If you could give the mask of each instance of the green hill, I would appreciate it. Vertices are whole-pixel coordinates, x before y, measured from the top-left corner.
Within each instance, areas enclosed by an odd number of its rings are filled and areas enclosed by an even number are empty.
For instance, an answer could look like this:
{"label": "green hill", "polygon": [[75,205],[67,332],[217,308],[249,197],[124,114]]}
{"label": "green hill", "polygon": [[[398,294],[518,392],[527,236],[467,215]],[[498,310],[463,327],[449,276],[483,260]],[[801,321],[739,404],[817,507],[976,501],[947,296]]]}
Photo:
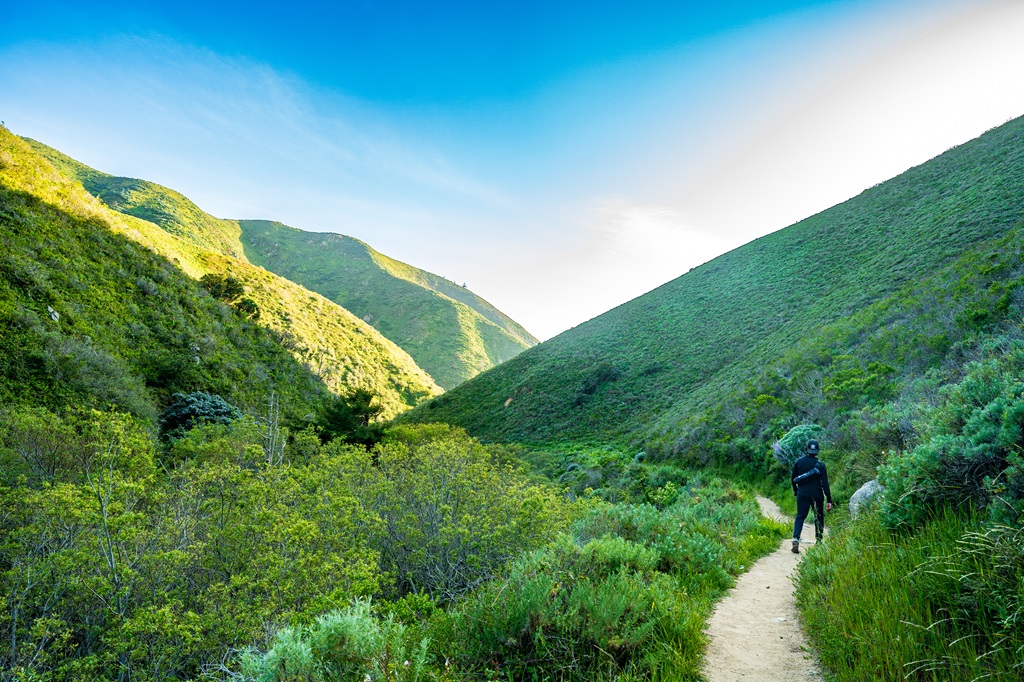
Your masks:
{"label": "green hill", "polygon": [[539,443],[612,439],[670,452],[689,447],[693,421],[743,390],[799,341],[811,337],[828,323],[844,319],[940,269],[982,242],[1003,236],[1024,217],[1024,120],[1017,119],[826,211],[725,254],[663,286],[536,347],[413,411],[409,419],[456,423],[485,439]]}
{"label": "green hill", "polygon": [[[440,390],[407,354],[366,323],[321,296],[238,258],[223,254],[219,247],[231,241],[221,222],[207,222],[211,232],[189,231],[191,203],[154,185],[139,183],[146,192],[117,195],[142,214],[160,207],[163,223],[179,225],[184,237],[145,219],[110,209],[87,192],[77,179],[83,177],[98,193],[100,185],[119,186],[119,182],[58,155],[54,165],[38,153],[42,145],[31,145],[3,130],[0,145],[4,155],[2,179],[8,206],[18,207],[27,202],[34,207],[26,216],[5,219],[5,238],[13,239],[5,254],[21,264],[9,266],[8,285],[13,293],[25,289],[24,269],[46,284],[45,294],[10,293],[10,315],[32,314],[20,329],[47,315],[48,307],[73,313],[61,319],[82,319],[73,337],[116,362],[126,362],[133,389],[152,403],[160,398],[146,393],[144,365],[169,352],[167,363],[180,363],[183,352],[192,363],[202,365],[203,355],[182,350],[216,343],[226,310],[193,280],[179,284],[204,301],[205,310],[176,313],[164,308],[161,284],[172,275],[155,273],[134,274],[134,259],[107,262],[89,250],[90,241],[128,240],[149,249],[138,253],[162,255],[176,282],[209,274],[236,277],[245,287],[245,295],[260,311],[254,321],[267,331],[260,336],[291,355],[305,378],[280,379],[285,383],[321,385],[340,393],[363,388],[377,395],[386,416],[393,416]],[[244,353],[232,361],[238,370],[221,374],[210,366],[191,384],[222,385],[227,393],[245,392],[250,372],[262,377],[262,364]],[[131,285],[146,294],[140,301],[107,301],[96,292],[111,289],[120,292]],[[137,336],[158,335],[154,347],[138,341]],[[76,227],[62,234],[60,224],[67,219]],[[13,228],[25,225],[23,236]],[[213,320],[205,319],[211,310],[216,313]],[[60,171],[75,170],[72,178]],[[19,391],[16,380],[9,388]],[[231,389],[236,381],[244,388]],[[40,255],[54,251],[53,258]]]}
{"label": "green hill", "polygon": [[321,294],[359,316],[408,352],[442,387],[450,388],[487,369],[510,359],[538,342],[525,329],[469,290],[445,279],[382,255],[361,241],[338,234],[305,232],[275,222],[239,220],[242,241],[248,260]]}
{"label": "green hill", "polygon": [[445,279],[384,256],[358,240],[335,234],[308,233],[272,221],[219,219],[209,215],[180,193],[148,181],[113,176],[99,172],[41,143],[27,139],[31,146],[67,175],[80,181],[87,191],[118,212],[152,222],[170,234],[204,250],[247,261],[323,295],[364,320],[411,355],[442,387],[450,388],[536,344],[537,340],[519,325],[474,293]]}
{"label": "green hill", "polygon": [[111,176],[91,168],[37,141],[26,138],[26,142],[64,174],[79,181],[88,192],[116,211],[154,223],[167,232],[207,250],[238,258],[245,258],[239,239],[240,229],[237,222],[215,218],[206,213],[181,194],[163,186],[143,180]]}

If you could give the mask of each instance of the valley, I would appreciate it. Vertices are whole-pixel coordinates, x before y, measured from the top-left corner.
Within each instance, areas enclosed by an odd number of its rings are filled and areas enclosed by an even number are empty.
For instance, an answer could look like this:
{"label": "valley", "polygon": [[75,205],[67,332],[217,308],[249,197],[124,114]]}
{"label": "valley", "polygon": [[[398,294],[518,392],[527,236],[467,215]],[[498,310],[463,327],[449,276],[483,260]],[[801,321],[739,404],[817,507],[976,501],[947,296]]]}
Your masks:
{"label": "valley", "polygon": [[[1024,119],[1015,119],[822,213],[745,245],[544,343],[465,287],[392,259],[350,236],[301,231],[273,221],[215,219],[177,192],[149,182],[109,176],[0,127],[0,635],[3,680],[715,680],[722,670],[706,632],[717,603],[792,534],[788,521],[762,515],[759,496],[793,514],[790,469],[810,438],[820,440],[837,502],[825,542],[806,548],[795,572],[795,603],[825,679],[1016,679],[1022,670],[1024,462]],[[845,502],[869,479],[883,490],[854,517]]]}

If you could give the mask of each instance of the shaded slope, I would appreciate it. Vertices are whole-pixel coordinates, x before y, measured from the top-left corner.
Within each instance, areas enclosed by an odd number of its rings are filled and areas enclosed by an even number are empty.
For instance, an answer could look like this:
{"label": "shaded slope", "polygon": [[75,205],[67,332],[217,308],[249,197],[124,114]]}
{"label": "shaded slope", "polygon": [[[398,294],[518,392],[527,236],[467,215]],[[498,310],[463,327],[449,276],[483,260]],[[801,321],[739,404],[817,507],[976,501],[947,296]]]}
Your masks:
{"label": "shaded slope", "polygon": [[[365,388],[378,396],[386,416],[391,416],[440,391],[430,377],[403,351],[370,326],[339,306],[304,288],[247,262],[201,246],[202,240],[179,237],[146,220],[111,210],[84,191],[81,185],[61,174],[26,143],[5,133],[4,149],[17,171],[6,178],[10,187],[47,200],[46,196],[62,196],[56,205],[92,217],[111,230],[147,247],[172,262],[196,280],[206,273],[230,275],[242,280],[247,294],[260,308],[258,324],[268,329],[279,344],[335,392],[347,392],[354,388]],[[61,168],[68,168],[72,161],[61,162]],[[31,178],[45,178],[37,183]]]}
{"label": "shaded slope", "polygon": [[413,420],[454,422],[485,438],[545,442],[573,439],[668,437],[686,419],[740,389],[761,367],[824,323],[845,317],[936,270],[979,242],[1003,235],[1024,215],[1024,120],[1017,119],[835,207],[726,254],[653,291],[538,346],[415,411]]}
{"label": "shaded slope", "polygon": [[450,388],[493,366],[510,359],[537,342],[526,330],[472,292],[443,278],[384,256],[359,240],[338,234],[305,232],[271,221],[239,220],[246,257],[252,262],[324,295],[376,327],[382,334],[402,347],[443,387]]}

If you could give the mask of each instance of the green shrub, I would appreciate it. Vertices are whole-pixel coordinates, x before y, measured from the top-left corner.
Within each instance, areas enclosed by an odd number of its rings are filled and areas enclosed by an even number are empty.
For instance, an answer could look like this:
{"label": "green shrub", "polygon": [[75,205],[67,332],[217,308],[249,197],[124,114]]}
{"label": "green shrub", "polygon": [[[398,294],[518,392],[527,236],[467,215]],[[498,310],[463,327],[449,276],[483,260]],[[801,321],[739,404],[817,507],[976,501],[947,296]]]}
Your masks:
{"label": "green shrub", "polygon": [[391,617],[379,619],[372,615],[369,600],[356,600],[350,607],[320,616],[311,626],[286,628],[275,634],[272,646],[264,654],[252,649],[241,656],[241,679],[253,682],[290,682],[300,680],[311,682],[332,682],[336,680],[386,680],[390,682],[414,682],[426,677],[428,638],[414,636],[408,628]]}
{"label": "green shrub", "polygon": [[908,452],[896,455],[879,469],[879,480],[886,488],[881,512],[890,526],[913,527],[943,506],[987,508],[997,489],[1001,503],[993,512],[1001,514],[1016,507],[1020,501],[1015,468],[1000,481],[1011,462],[1010,458],[1024,446],[1024,383],[1015,377],[1024,365],[1024,348],[1018,346],[1011,352],[994,359],[970,364],[961,382],[944,389],[944,400],[925,427],[928,438]]}
{"label": "green shrub", "polygon": [[603,504],[578,522],[572,537],[564,536],[544,549],[519,558],[510,567],[505,578],[491,582],[433,621],[438,650],[458,663],[460,670],[470,676],[490,675],[504,679],[683,679],[697,676],[702,648],[704,623],[715,601],[733,581],[728,573],[742,571],[751,560],[777,548],[781,530],[762,521],[751,501],[719,481],[703,485],[697,480],[681,491],[677,503],[661,511],[652,505]]}
{"label": "green shrub", "polygon": [[802,424],[792,428],[781,438],[773,444],[773,451],[777,461],[785,467],[789,468],[806,453],[806,447],[809,440],[815,439],[819,441],[823,439],[824,429],[817,424]]}
{"label": "green shrub", "polygon": [[[627,542],[612,543],[596,540],[581,547],[565,539],[549,550],[533,553],[514,563],[507,580],[494,583],[457,606],[454,628],[459,634],[454,657],[467,672],[480,673],[490,670],[510,679],[550,678],[588,680],[603,675],[611,677],[627,669],[650,672],[661,664],[662,648],[688,648],[692,655],[699,651],[701,618],[694,618],[673,577],[649,569],[652,553]],[[638,561],[647,571],[629,567]]]}
{"label": "green shrub", "polygon": [[398,594],[420,591],[445,604],[490,579],[502,566],[521,553],[543,546],[567,527],[574,510],[551,487],[535,481],[510,464],[498,464],[489,449],[457,428],[441,425],[395,427],[363,463],[363,474],[368,480],[362,491],[367,506],[383,518],[387,531],[380,546],[383,570],[396,578]]}
{"label": "green shrub", "polygon": [[200,391],[187,394],[175,393],[172,402],[160,415],[160,429],[166,435],[180,434],[200,424],[208,423],[227,424],[241,416],[241,412],[218,395],[213,395]]}

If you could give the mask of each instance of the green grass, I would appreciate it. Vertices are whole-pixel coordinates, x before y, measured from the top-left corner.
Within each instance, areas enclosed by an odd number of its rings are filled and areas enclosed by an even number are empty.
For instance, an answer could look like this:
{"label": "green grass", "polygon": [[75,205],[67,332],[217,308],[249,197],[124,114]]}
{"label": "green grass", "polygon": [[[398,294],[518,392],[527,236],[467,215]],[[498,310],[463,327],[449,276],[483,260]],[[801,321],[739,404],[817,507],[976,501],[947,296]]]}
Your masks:
{"label": "green grass", "polygon": [[410,419],[453,422],[485,439],[537,443],[614,440],[671,452],[687,439],[688,422],[744,389],[765,367],[826,324],[846,318],[943,267],[979,243],[1005,235],[1024,215],[1024,120],[1018,119],[831,209],[726,254],[653,291],[538,346],[413,411]]}
{"label": "green grass", "polygon": [[239,220],[246,257],[252,262],[321,294],[357,315],[408,352],[442,387],[451,388],[489,368],[510,359],[538,342],[525,329],[469,290],[443,278],[384,256],[359,240],[339,234],[305,232],[271,221]]}
{"label": "green grass", "polygon": [[835,682],[852,682],[871,679],[927,681],[1020,680],[1024,639],[1019,610],[1015,618],[1003,605],[991,575],[1008,568],[1017,573],[1017,609],[1021,606],[1019,581],[1021,574],[1022,538],[1017,530],[1015,552],[1001,555],[1000,550],[1009,546],[984,541],[994,536],[976,534],[980,519],[947,511],[911,535],[887,531],[872,513],[831,534],[826,543],[809,551],[799,570],[797,586],[798,603],[821,660]]}

